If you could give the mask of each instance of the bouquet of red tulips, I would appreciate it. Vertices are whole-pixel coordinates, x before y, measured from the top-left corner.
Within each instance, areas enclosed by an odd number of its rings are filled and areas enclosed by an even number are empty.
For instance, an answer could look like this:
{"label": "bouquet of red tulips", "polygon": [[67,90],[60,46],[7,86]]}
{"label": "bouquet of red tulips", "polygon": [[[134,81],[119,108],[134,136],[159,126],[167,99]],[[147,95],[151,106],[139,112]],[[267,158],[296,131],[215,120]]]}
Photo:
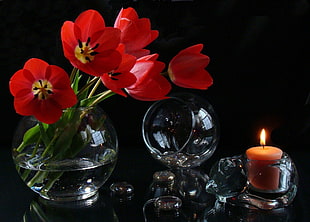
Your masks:
{"label": "bouquet of red tulips", "polygon": [[[11,93],[14,97],[14,106],[17,113],[25,116],[33,115],[39,120],[48,124],[54,123],[60,118],[63,109],[74,106],[94,106],[112,94],[118,94],[126,97],[128,95],[136,99],[150,101],[164,99],[171,89],[171,85],[163,73],[166,64],[157,60],[158,54],[151,54],[145,47],[156,39],[159,34],[157,30],[151,30],[150,20],[146,18],[139,18],[137,12],[132,8],[121,9],[116,19],[113,27],[107,27],[103,18],[98,11],[88,10],[81,13],[74,22],[70,21],[65,21],[61,29],[61,37],[64,55],[74,67],[70,77],[63,68],[48,63],[38,58],[29,59],[21,70],[17,71],[12,77],[9,84]],[[200,89],[206,89],[213,83],[212,78],[205,68],[209,62],[209,57],[201,53],[204,45],[198,44],[180,51],[169,63],[167,73],[173,83],[182,87]],[[82,72],[92,78],[84,86],[79,88],[79,82],[81,78]],[[96,94],[96,88],[102,83],[108,90]]]}
{"label": "bouquet of red tulips", "polygon": [[[63,118],[63,110],[72,107],[92,107],[113,95],[118,94],[125,97],[130,96],[138,100],[153,101],[167,98],[172,86],[171,82],[181,87],[199,89],[206,89],[214,83],[206,68],[209,63],[209,57],[201,53],[204,45],[200,44],[191,46],[177,53],[171,60],[166,68],[166,64],[158,60],[158,53],[151,54],[145,47],[158,38],[159,32],[151,29],[151,24],[149,18],[140,18],[133,7],[120,10],[113,27],[108,27],[100,13],[95,10],[87,10],[83,12],[74,21],[65,21],[61,28],[61,40],[65,58],[69,60],[74,68],[69,76],[64,69],[56,65],[52,65],[38,58],[31,58],[24,64],[23,68],[17,71],[11,78],[9,84],[9,89],[14,98],[14,107],[17,113],[24,116],[34,116],[40,124],[29,130],[22,143],[14,149],[18,152],[22,151],[28,144],[35,142],[42,142],[48,151],[42,153],[51,156],[57,156],[56,151],[61,153],[65,149],[75,149],[69,141],[73,138],[61,138],[61,128],[71,121],[67,112]],[[99,86],[103,84],[106,90],[100,91]],[[56,145],[67,146],[61,149],[55,148]],[[67,126],[66,130],[77,130]],[[42,178],[38,174],[35,178]]]}

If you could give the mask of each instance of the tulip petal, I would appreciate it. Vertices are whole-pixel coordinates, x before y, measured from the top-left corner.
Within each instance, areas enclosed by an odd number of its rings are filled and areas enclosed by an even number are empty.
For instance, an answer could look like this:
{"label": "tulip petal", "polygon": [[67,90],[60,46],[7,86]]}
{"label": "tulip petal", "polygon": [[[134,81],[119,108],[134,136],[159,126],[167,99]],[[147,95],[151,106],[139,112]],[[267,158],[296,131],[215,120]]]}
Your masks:
{"label": "tulip petal", "polygon": [[202,89],[206,89],[213,84],[213,79],[209,73],[205,68],[209,64],[210,60],[208,56],[201,53],[203,46],[201,43],[196,45],[192,46],[182,50],[175,56],[173,58],[170,62],[168,68],[168,73],[170,78],[173,83],[181,87],[187,88]]}
{"label": "tulip petal", "polygon": [[117,49],[118,51],[122,56],[122,60],[120,64],[117,69],[109,73],[105,73],[101,78],[101,79],[103,83],[106,87],[114,92],[123,96],[127,97],[126,93],[121,89],[128,87],[136,82],[136,77],[130,71],[135,64],[136,60],[134,56],[127,54],[124,53],[125,47],[123,44],[120,44]]}
{"label": "tulip petal", "polygon": [[29,90],[20,90],[16,95],[14,98],[14,106],[16,113],[20,114],[21,115],[28,116],[33,115],[37,106],[37,101],[35,100],[33,100],[33,98],[32,94],[29,94]]}
{"label": "tulip petal", "polygon": [[[75,35],[74,34],[74,23],[70,21],[65,21],[61,28],[61,35],[62,43],[68,45],[67,47],[71,48],[75,48],[77,44]],[[66,52],[69,50],[63,50]]]}
{"label": "tulip petal", "polygon": [[37,106],[36,112],[33,114],[38,120],[47,124],[51,124],[54,123],[59,120],[62,114],[62,110],[57,104],[52,101],[48,101],[47,103],[40,103],[39,106]]}
{"label": "tulip petal", "polygon": [[44,79],[45,77],[45,73],[47,66],[48,68],[48,63],[40,59],[34,58],[32,58],[25,62],[24,69],[29,70],[31,70],[31,73],[38,78]]}
{"label": "tulip petal", "polygon": [[17,71],[11,78],[9,82],[9,88],[12,95],[15,96],[21,91],[24,90],[29,91],[26,93],[31,93],[31,89],[34,78],[30,71],[28,70],[20,69],[22,70]]}
{"label": "tulip petal", "polygon": [[91,36],[99,30],[103,29],[105,26],[105,22],[103,18],[99,12],[95,10],[91,10],[91,9],[83,12],[76,18],[75,23],[76,26],[79,27],[80,32],[81,30],[80,36],[76,32],[76,36],[78,39],[79,37],[81,41],[86,41],[89,36]]}
{"label": "tulip petal", "polygon": [[151,30],[151,24],[150,19],[146,18],[139,18],[137,12],[132,8],[128,8],[126,9],[122,9],[119,13],[114,23],[114,27],[121,30],[121,40],[120,38],[121,43],[125,44],[126,48],[126,53],[134,55],[138,58],[145,55],[150,52],[146,50],[141,50],[155,40],[159,34],[157,30]]}

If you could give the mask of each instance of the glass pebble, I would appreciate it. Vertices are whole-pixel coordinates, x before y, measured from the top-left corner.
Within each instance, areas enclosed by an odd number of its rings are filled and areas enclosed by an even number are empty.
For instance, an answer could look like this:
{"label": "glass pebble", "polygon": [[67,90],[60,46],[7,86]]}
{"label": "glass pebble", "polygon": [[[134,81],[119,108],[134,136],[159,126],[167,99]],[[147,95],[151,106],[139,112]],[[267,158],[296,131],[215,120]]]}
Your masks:
{"label": "glass pebble", "polygon": [[121,196],[128,196],[132,195],[134,191],[134,187],[130,184],[124,181],[125,182],[118,182],[111,184],[110,189],[114,195]]}
{"label": "glass pebble", "polygon": [[161,196],[157,198],[156,197],[154,204],[155,208],[159,209],[157,210],[169,211],[173,210],[177,210],[182,206],[182,202],[181,199],[175,196]]}
{"label": "glass pebble", "polygon": [[175,174],[170,171],[166,170],[164,171],[158,171],[153,174],[153,181],[156,182],[173,182],[175,178]]}

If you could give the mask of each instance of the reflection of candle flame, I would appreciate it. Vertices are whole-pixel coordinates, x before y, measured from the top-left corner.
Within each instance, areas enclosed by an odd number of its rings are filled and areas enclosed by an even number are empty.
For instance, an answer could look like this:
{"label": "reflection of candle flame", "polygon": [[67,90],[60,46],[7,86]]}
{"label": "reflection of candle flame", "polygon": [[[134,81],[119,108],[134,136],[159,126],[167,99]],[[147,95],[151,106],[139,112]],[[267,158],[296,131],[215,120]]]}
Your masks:
{"label": "reflection of candle flame", "polygon": [[265,144],[266,146],[266,133],[264,127],[261,131],[260,136],[260,145],[264,146]]}

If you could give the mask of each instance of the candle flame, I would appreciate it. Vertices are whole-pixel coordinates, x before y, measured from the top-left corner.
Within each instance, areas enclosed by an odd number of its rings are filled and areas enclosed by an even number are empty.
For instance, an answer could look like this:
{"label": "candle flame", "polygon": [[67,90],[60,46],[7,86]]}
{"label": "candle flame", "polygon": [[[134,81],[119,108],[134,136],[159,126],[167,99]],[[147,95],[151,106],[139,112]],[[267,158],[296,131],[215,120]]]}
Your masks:
{"label": "candle flame", "polygon": [[266,132],[264,128],[261,130],[260,137],[260,145],[264,146],[265,144],[266,146]]}

